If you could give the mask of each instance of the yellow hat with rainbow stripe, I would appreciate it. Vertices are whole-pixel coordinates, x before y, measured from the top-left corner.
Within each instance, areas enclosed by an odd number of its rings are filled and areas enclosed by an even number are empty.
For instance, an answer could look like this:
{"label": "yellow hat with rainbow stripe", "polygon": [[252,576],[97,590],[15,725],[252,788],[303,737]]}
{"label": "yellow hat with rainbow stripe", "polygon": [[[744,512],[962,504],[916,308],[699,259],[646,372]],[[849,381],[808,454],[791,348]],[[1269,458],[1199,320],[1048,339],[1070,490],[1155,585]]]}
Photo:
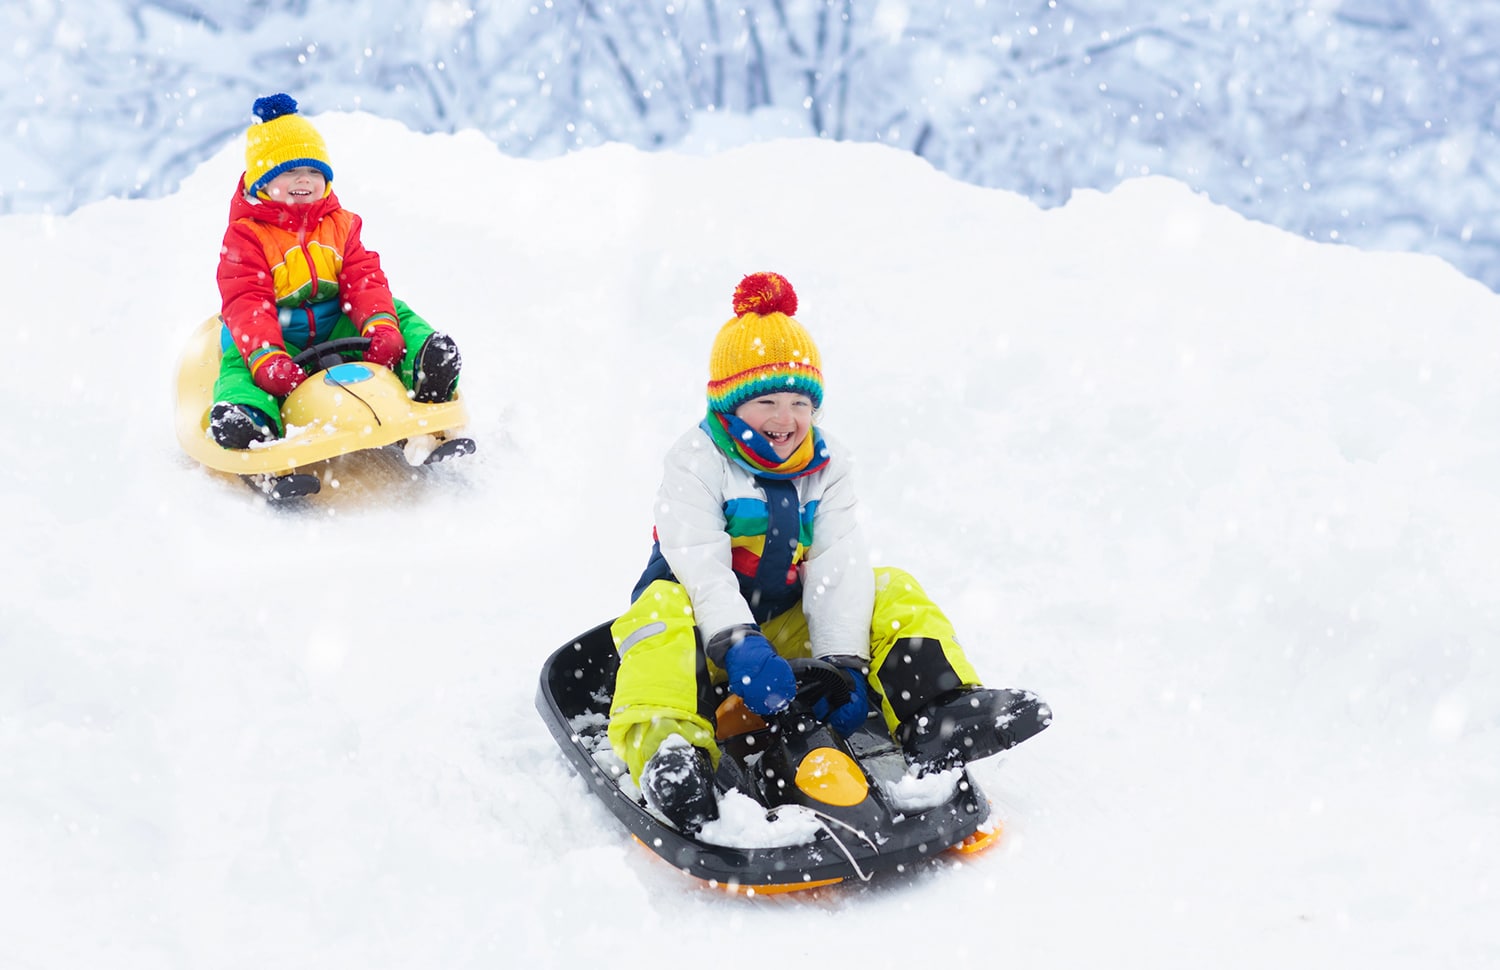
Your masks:
{"label": "yellow hat with rainbow stripe", "polygon": [[735,315],[719,331],[711,349],[707,394],[711,411],[731,414],[739,405],[756,396],[781,392],[805,393],[817,408],[823,403],[823,383],[819,350],[804,327],[791,316],[797,309],[797,297],[789,282],[777,273],[763,272],[746,275],[734,291],[733,304]]}
{"label": "yellow hat with rainbow stripe", "polygon": [[325,142],[312,124],[298,114],[297,102],[287,94],[281,93],[256,99],[252,110],[258,120],[246,130],[246,165],[243,183],[247,192],[253,195],[261,191],[272,179],[294,168],[309,167],[320,170],[329,184],[334,179]]}

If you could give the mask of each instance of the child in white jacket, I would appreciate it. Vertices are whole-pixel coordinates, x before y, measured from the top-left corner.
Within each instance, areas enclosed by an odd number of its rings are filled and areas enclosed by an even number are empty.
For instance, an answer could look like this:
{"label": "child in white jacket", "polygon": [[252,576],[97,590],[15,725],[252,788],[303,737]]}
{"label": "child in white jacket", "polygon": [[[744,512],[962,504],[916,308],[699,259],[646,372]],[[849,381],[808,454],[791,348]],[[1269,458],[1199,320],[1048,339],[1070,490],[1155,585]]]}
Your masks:
{"label": "child in white jacket", "polygon": [[843,736],[860,728],[874,704],[910,759],[924,770],[944,768],[999,752],[1037,731],[1051,715],[1037,702],[1042,717],[1014,718],[1013,695],[982,689],[945,616],[906,572],[872,566],[857,517],[849,454],[813,423],[824,397],[821,359],[814,341],[795,318],[797,296],[778,273],[746,276],[734,293],[734,317],[721,328],[711,350],[707,416],[669,449],[656,505],[655,544],[627,611],[611,627],[621,658],[610,715],[609,739],[652,805],[680,829],[691,834],[718,815],[712,772],[720,751],[715,741],[715,684],[725,684],[757,716],[784,710],[797,689],[788,658],[809,656],[838,664],[854,684],[849,701],[833,711],[817,711]]}

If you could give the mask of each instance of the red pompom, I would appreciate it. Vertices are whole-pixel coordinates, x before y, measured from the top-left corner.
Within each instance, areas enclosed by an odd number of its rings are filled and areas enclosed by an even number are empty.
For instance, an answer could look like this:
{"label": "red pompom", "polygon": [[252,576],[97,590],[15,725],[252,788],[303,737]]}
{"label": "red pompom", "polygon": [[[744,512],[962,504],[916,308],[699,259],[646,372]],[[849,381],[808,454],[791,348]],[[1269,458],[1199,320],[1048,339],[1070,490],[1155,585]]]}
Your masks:
{"label": "red pompom", "polygon": [[773,272],[761,272],[745,276],[736,288],[733,299],[734,314],[738,316],[753,312],[762,316],[777,312],[790,316],[796,313],[797,299],[790,283],[782,276]]}

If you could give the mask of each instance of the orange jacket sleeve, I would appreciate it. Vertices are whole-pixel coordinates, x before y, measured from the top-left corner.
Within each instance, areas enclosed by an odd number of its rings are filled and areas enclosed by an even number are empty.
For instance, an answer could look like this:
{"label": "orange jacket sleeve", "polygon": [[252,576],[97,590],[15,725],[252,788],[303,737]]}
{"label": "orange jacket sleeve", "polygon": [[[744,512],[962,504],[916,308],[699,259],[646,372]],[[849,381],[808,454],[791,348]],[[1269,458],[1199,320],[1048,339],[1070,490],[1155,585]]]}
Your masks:
{"label": "orange jacket sleeve", "polygon": [[247,360],[255,351],[267,346],[284,350],[271,271],[266,259],[263,246],[253,229],[240,221],[229,224],[222,244],[217,276],[222,301],[221,312],[236,347]]}
{"label": "orange jacket sleeve", "polygon": [[362,221],[359,216],[351,214],[352,218],[344,246],[343,263],[339,276],[339,292],[346,311],[358,332],[363,332],[366,325],[376,318],[387,317],[394,326],[397,321],[393,298],[376,252],[365,248],[362,241]]}

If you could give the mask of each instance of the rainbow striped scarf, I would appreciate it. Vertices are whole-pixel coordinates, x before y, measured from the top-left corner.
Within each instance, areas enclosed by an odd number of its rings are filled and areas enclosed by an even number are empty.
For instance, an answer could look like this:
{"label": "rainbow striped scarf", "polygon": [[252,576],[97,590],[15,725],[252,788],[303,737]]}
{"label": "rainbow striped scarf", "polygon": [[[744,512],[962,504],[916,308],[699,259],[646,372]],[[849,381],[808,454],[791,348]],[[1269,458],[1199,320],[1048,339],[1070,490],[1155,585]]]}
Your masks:
{"label": "rainbow striped scarf", "polygon": [[734,415],[710,410],[700,425],[724,455],[756,476],[781,480],[797,478],[820,470],[828,464],[831,456],[817,428],[813,427],[794,453],[784,461],[778,457],[770,441]]}

